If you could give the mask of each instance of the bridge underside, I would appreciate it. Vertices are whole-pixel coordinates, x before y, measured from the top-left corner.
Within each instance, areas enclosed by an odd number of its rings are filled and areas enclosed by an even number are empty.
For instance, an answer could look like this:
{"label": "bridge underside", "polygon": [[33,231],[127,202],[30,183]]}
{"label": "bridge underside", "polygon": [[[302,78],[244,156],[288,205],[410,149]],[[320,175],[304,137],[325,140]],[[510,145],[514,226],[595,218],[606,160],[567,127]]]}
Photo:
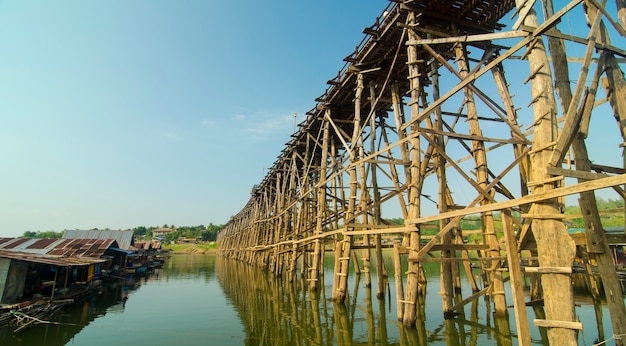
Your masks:
{"label": "bridge underside", "polygon": [[[350,265],[365,273],[367,286],[370,268],[377,271],[379,297],[384,296],[386,265],[393,266],[398,300],[398,316],[408,327],[416,322],[416,305],[424,289],[422,261],[441,261],[441,292],[445,314],[458,312],[469,299],[460,298],[460,272],[465,270],[474,294],[471,298],[490,294],[496,313],[507,314],[504,282],[510,279],[520,344],[530,344],[522,283],[522,260],[532,275],[531,299],[544,299],[545,318],[534,323],[547,328],[551,344],[575,343],[578,328],[570,281],[574,259],[596,259],[615,334],[626,334],[626,311],[610,247],[596,204],[596,193],[624,199],[625,173],[622,147],[626,140],[626,84],[620,65],[626,55],[623,2],[573,1],[555,8],[551,1],[393,1],[372,25],[363,30],[365,37],[321,96],[260,184],[254,187],[248,204],[225,225],[218,238],[221,255],[261,266],[287,278],[305,277],[312,290],[317,290],[325,251],[334,251],[333,300],[344,301]],[[575,244],[566,229],[565,203],[579,204],[585,223],[585,244]],[[384,252],[392,253],[393,263],[385,263]]]}

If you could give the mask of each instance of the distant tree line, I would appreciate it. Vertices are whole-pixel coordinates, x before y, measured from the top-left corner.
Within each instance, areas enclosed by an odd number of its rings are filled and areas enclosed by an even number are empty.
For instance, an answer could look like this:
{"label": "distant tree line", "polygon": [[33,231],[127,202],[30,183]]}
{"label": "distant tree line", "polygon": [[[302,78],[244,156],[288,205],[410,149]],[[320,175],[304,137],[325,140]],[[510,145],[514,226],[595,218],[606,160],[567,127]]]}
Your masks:
{"label": "distant tree line", "polygon": [[[135,235],[145,236],[148,238],[152,238],[152,230],[160,228],[169,228],[175,230],[166,236],[167,240],[174,241],[180,238],[197,239],[204,241],[215,241],[219,232],[223,227],[223,225],[216,225],[210,222],[209,225],[187,226],[164,225],[160,227],[154,226],[151,227],[139,226],[132,229]],[[604,199],[597,196],[596,201],[598,209],[601,213],[601,220],[604,227],[623,227],[624,223],[624,214],[621,212],[611,212],[624,208],[624,201],[621,199]],[[62,238],[63,231],[58,232],[52,231],[26,231],[21,237],[34,238]],[[461,229],[466,230],[477,229],[481,229],[481,221],[479,216],[470,216],[465,217],[460,223]],[[568,227],[579,228],[583,228],[584,226],[582,215],[579,217],[568,218],[565,222]],[[568,206],[564,209],[566,215],[578,216],[581,212],[579,206]],[[392,223],[400,226],[404,225],[404,220],[401,218],[394,218],[386,220]],[[501,221],[500,213],[494,213],[494,219],[496,223],[496,228],[500,229],[498,226]],[[423,233],[428,235],[437,233],[438,229],[426,229]],[[434,222],[435,226],[439,223]]]}
{"label": "distant tree line", "polygon": [[167,234],[165,238],[170,241],[174,241],[180,238],[195,239],[199,239],[202,241],[215,241],[218,233],[223,227],[223,225],[216,225],[210,222],[208,226],[201,225],[195,226],[182,226],[168,225],[166,224],[160,227],[150,227],[140,226],[133,229],[135,235],[142,235],[151,238],[153,230],[161,228],[168,228],[173,230],[173,232]]}
{"label": "distant tree line", "polygon": [[63,234],[63,231],[59,232],[51,231],[43,231],[45,232],[37,231],[38,232],[31,231],[27,231],[23,233],[22,237],[29,238],[62,238]]}
{"label": "distant tree line", "polygon": [[[152,231],[161,228],[169,228],[174,230],[165,237],[167,240],[174,241],[182,237],[183,238],[199,239],[202,241],[215,241],[218,233],[223,227],[223,225],[215,225],[210,222],[208,226],[201,225],[195,226],[181,226],[177,227],[173,225],[169,226],[167,224],[160,227],[154,226],[150,227],[140,226],[133,228],[132,230],[135,235],[144,236],[148,238],[152,238]],[[22,237],[29,238],[62,238],[64,231],[57,232],[53,231],[36,231],[27,231],[23,233]]]}

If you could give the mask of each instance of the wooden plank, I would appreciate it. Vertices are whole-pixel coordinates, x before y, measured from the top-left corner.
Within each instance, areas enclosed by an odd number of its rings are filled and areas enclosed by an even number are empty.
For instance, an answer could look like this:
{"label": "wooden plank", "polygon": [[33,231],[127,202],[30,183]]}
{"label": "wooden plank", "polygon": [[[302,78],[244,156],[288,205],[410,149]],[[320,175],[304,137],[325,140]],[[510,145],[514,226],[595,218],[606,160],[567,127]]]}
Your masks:
{"label": "wooden plank", "polygon": [[432,247],[430,251],[462,251],[464,250],[469,251],[473,251],[488,250],[489,246],[485,244],[437,244]]}
{"label": "wooden plank", "polygon": [[528,273],[553,274],[571,274],[572,272],[572,268],[570,267],[551,267],[543,266],[541,267],[524,267],[524,271]]}
{"label": "wooden plank", "polygon": [[550,320],[538,319],[534,319],[533,322],[536,326],[540,327],[551,328],[561,328],[578,330],[582,330],[583,326],[581,322],[560,321]]}
{"label": "wooden plank", "polygon": [[446,43],[467,42],[476,42],[500,39],[520,37],[524,37],[528,35],[528,32],[521,30],[513,31],[486,34],[466,35],[432,39],[427,39],[407,40],[406,45],[442,44]]}
{"label": "wooden plank", "polygon": [[537,214],[529,213],[527,214],[521,214],[521,217],[525,219],[567,219],[568,217],[567,215],[563,214]]}
{"label": "wooden plank", "polygon": [[448,258],[432,257],[424,257],[417,259],[411,259],[407,260],[411,263],[426,262],[478,262],[505,260],[508,258],[504,256],[499,256],[497,257],[452,257]]}
{"label": "wooden plank", "polygon": [[566,169],[558,167],[547,167],[546,170],[548,174],[557,176],[561,176],[580,179],[591,180],[602,178],[610,176],[606,174],[582,171]]}
{"label": "wooden plank", "polygon": [[511,144],[530,144],[527,140],[516,139],[512,138],[506,139],[493,138],[473,135],[463,134],[458,133],[454,132],[450,132],[440,131],[435,129],[429,128],[421,128],[421,133],[431,133],[444,136],[451,138],[463,139],[468,140],[490,142],[496,143]]}

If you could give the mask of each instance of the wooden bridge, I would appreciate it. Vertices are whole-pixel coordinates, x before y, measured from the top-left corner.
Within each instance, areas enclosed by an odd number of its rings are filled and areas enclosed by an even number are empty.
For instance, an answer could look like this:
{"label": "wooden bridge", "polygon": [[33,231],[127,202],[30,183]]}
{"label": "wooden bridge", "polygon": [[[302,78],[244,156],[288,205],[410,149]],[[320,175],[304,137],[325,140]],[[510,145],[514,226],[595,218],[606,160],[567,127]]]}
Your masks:
{"label": "wooden bridge", "polygon": [[[314,292],[318,287],[325,251],[334,251],[333,300],[345,301],[350,266],[365,274],[368,286],[370,268],[377,271],[378,297],[384,297],[386,265],[394,265],[398,317],[408,327],[415,323],[416,304],[425,287],[421,265],[425,261],[441,262],[441,294],[445,314],[455,314],[466,302],[487,294],[497,314],[507,314],[504,283],[510,279],[519,343],[531,344],[521,277],[523,268],[532,279],[530,299],[544,301],[545,318],[533,320],[536,326],[546,327],[551,344],[576,344],[576,332],[582,328],[576,317],[570,278],[575,257],[587,265],[592,257],[597,263],[616,338],[626,334],[626,310],[612,255],[594,198],[599,189],[625,199],[626,174],[623,148],[626,141],[626,83],[619,65],[626,56],[626,11],[624,1],[588,0],[559,1],[545,0],[394,0],[364,33],[364,39],[345,60],[345,64],[310,110],[261,183],[253,188],[248,204],[224,226],[217,239],[221,255],[267,269],[291,280],[303,275]],[[566,229],[565,201],[579,204],[584,217],[586,246],[576,246]],[[461,298],[459,274],[466,270],[474,295]],[[480,220],[478,228],[468,232],[460,224],[469,219]],[[393,263],[384,263],[384,251],[393,253]]]}

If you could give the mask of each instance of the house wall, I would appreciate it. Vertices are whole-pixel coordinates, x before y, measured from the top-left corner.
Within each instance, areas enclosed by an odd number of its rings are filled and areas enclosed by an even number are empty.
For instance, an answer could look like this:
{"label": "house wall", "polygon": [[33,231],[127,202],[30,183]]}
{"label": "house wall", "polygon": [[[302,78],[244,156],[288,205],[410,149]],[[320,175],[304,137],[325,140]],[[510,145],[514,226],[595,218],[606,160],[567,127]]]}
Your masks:
{"label": "house wall", "polygon": [[[0,269],[0,277],[2,277],[3,270],[5,270],[6,273],[0,303],[7,304],[15,303],[22,298],[26,276],[28,269],[28,263],[9,259],[2,259],[0,266],[2,269]],[[8,265],[4,262],[9,261]],[[8,270],[5,269],[3,268],[8,268]]]}
{"label": "house wall", "polygon": [[0,302],[2,302],[3,301],[5,285],[6,285],[11,260],[6,258],[0,258]]}

